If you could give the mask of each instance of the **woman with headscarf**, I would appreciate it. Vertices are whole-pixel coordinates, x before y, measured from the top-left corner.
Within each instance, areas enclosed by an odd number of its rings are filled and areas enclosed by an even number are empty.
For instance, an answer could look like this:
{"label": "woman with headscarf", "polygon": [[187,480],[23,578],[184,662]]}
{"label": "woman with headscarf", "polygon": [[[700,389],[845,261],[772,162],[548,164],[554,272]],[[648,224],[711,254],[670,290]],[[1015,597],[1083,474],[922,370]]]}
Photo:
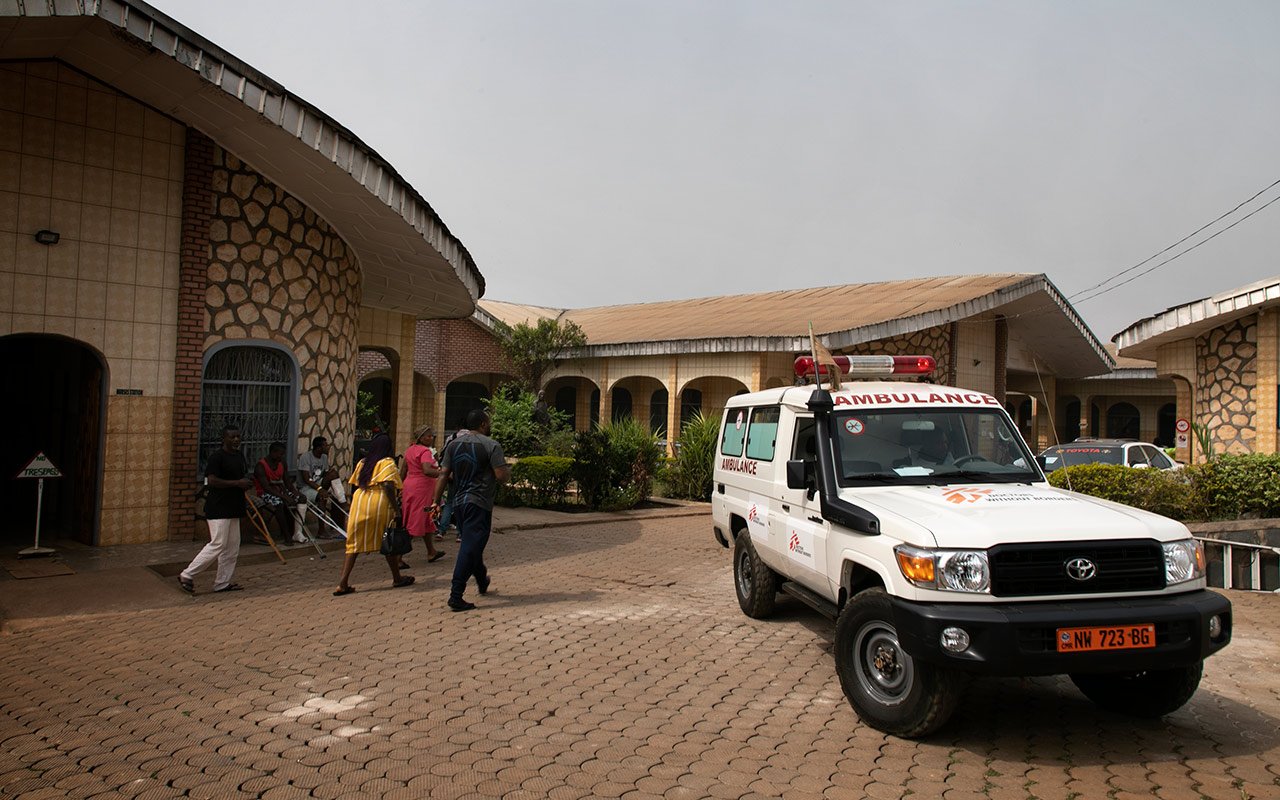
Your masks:
{"label": "woman with headscarf", "polygon": [[[431,425],[423,425],[414,430],[414,442],[405,452],[400,472],[403,483],[402,502],[402,515],[409,535],[426,543],[428,551],[428,562],[433,562],[446,555],[435,548],[431,535],[435,530],[435,524],[427,509],[432,503],[437,478],[440,472],[430,447],[435,435]],[[401,561],[400,566],[403,570],[407,565]]]}
{"label": "woman with headscarf", "polygon": [[[380,549],[383,532],[389,524],[401,522],[397,492],[402,485],[399,471],[392,455],[392,442],[386,434],[378,434],[374,438],[365,457],[357,465],[349,481],[355,488],[352,495],[347,525],[346,554],[338,587],[333,593],[336,597],[356,591],[349,585],[349,577],[360,553],[377,553]],[[414,582],[413,576],[402,576],[399,570],[400,556],[392,555],[386,557],[393,579],[393,587],[408,586]]]}

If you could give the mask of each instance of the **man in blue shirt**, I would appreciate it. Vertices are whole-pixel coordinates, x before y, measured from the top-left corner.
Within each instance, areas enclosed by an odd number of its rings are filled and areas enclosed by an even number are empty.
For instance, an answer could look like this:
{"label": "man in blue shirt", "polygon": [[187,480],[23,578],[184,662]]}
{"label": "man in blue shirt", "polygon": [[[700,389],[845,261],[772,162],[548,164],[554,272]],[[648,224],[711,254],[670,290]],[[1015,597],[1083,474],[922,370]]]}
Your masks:
{"label": "man in blue shirt", "polygon": [[433,513],[439,512],[441,498],[448,486],[452,485],[453,518],[458,528],[461,542],[455,565],[448,605],[454,612],[475,609],[476,605],[464,600],[463,596],[468,580],[474,575],[480,595],[486,595],[491,581],[482,557],[491,532],[493,506],[498,484],[509,481],[510,473],[501,445],[490,437],[491,425],[489,416],[484,410],[473,410],[466,418],[467,433],[456,436],[445,449],[440,460],[441,474],[437,481],[432,506]]}

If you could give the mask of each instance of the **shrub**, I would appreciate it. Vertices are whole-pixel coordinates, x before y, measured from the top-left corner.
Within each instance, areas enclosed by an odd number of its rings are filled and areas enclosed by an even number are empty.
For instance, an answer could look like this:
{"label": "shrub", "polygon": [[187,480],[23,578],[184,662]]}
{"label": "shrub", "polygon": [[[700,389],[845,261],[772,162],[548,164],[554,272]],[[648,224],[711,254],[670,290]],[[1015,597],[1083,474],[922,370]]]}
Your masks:
{"label": "shrub", "polygon": [[1179,471],[1164,471],[1153,469],[1136,469],[1122,465],[1084,464],[1064,468],[1050,473],[1049,480],[1052,485],[1153,512],[1176,519],[1185,520],[1197,515],[1198,505],[1189,475]]}
{"label": "shrub", "polygon": [[1118,465],[1087,464],[1064,468],[1049,474],[1050,484],[1062,488],[1069,486],[1075,491],[1132,506],[1180,520],[1228,520],[1251,516],[1266,517],[1280,516],[1280,454],[1221,455],[1210,462],[1175,471],[1130,468]]}
{"label": "shrub", "polygon": [[671,496],[706,501],[710,499],[713,481],[714,458],[719,440],[720,418],[697,413],[683,427],[680,433],[677,453],[664,472],[663,481]]}
{"label": "shrub", "polygon": [[583,502],[593,509],[615,510],[632,507],[649,496],[655,471],[661,452],[656,436],[644,426],[629,417],[578,434],[575,441],[573,473]]}
{"label": "shrub", "polygon": [[1211,520],[1232,519],[1248,516],[1272,517],[1280,516],[1280,454],[1247,454],[1243,455],[1222,455],[1206,463],[1187,468],[1203,517]]}
{"label": "shrub", "polygon": [[555,506],[564,503],[573,473],[573,459],[553,456],[528,456],[515,463],[512,469],[512,491],[523,504],[539,507]]}
{"label": "shrub", "polygon": [[513,457],[543,454],[544,440],[565,425],[567,417],[563,413],[551,408],[546,409],[551,421],[549,425],[539,425],[534,418],[536,396],[511,385],[503,385],[486,403],[491,420],[491,436],[501,444],[505,453]]}

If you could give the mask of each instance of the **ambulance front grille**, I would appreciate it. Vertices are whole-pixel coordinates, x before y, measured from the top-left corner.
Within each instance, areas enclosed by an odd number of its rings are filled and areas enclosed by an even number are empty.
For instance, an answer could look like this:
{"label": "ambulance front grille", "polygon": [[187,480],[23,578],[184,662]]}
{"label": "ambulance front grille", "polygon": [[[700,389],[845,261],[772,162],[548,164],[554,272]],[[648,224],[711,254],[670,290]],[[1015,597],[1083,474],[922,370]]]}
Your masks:
{"label": "ambulance front grille", "polygon": [[[1060,542],[997,545],[988,551],[992,576],[992,594],[999,597],[1089,594],[1159,590],[1165,588],[1164,556],[1160,543],[1152,540],[1118,540],[1114,541]],[[1068,564],[1080,558],[1093,566],[1093,576],[1082,580],[1068,574]],[[1089,572],[1087,568],[1075,570],[1077,576]]]}

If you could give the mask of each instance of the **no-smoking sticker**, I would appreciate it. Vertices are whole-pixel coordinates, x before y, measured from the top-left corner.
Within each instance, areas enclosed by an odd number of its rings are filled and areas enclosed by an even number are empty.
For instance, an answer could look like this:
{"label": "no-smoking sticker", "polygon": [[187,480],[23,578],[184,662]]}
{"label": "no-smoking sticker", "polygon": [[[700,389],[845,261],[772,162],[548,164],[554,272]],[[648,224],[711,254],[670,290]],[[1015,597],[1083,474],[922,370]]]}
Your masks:
{"label": "no-smoking sticker", "polygon": [[848,432],[853,435],[860,435],[864,430],[864,423],[858,419],[850,419],[845,422],[845,427]]}
{"label": "no-smoking sticker", "polygon": [[1187,433],[1190,429],[1190,424],[1188,420],[1184,418],[1181,418],[1176,421],[1175,426],[1177,432],[1182,433]]}

